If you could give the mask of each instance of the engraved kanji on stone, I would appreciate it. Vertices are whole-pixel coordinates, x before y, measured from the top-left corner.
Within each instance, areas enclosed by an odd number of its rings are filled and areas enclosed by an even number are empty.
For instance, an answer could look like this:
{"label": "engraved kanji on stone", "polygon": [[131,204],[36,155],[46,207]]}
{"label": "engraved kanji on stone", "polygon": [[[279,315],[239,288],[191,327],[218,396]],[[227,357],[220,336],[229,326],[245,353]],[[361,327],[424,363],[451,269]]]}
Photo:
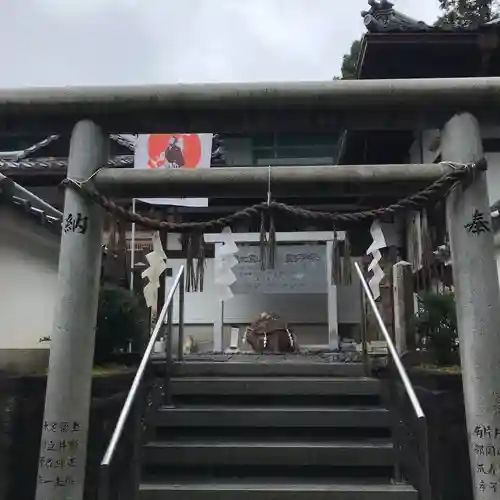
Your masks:
{"label": "engraved kanji on stone", "polygon": [[496,456],[496,447],[493,445],[488,445],[486,448],[485,456]]}
{"label": "engraved kanji on stone", "polygon": [[74,480],[71,476],[67,476],[63,477],[58,476],[56,477],[55,486],[58,487],[62,487],[71,486],[75,484]]}
{"label": "engraved kanji on stone", "polygon": [[66,233],[71,232],[75,233],[84,234],[87,232],[88,224],[88,217],[83,215],[79,212],[75,215],[71,214],[73,213],[68,214],[64,221],[63,227],[63,231]]}
{"label": "engraved kanji on stone", "polygon": [[471,222],[467,223],[464,227],[466,228],[468,232],[477,235],[486,232],[490,232],[489,222],[485,219],[484,214],[475,209],[472,218]]}
{"label": "engraved kanji on stone", "polygon": [[474,435],[478,438],[482,439],[487,438],[492,438],[493,432],[491,426],[481,425],[477,425],[474,430]]}
{"label": "engraved kanji on stone", "polygon": [[476,455],[483,456],[485,455],[485,447],[483,444],[479,444],[475,443],[474,446],[474,451]]}
{"label": "engraved kanji on stone", "polygon": [[72,439],[67,441],[67,445],[69,450],[74,451],[78,449],[80,444],[80,441],[77,439]]}

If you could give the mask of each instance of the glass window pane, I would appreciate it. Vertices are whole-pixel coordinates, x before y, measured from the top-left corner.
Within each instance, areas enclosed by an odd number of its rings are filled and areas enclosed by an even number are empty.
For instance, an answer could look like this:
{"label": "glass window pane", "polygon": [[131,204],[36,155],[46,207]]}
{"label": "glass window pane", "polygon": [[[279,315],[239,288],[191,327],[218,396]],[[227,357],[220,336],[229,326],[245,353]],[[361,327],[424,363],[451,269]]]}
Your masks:
{"label": "glass window pane", "polygon": [[253,147],[257,148],[262,147],[274,147],[274,134],[259,134],[251,137],[253,138],[252,139]]}
{"label": "glass window pane", "polygon": [[292,146],[296,145],[305,146],[334,145],[338,142],[339,134],[329,134],[301,133],[295,134],[277,134],[276,141],[278,147],[283,146]]}

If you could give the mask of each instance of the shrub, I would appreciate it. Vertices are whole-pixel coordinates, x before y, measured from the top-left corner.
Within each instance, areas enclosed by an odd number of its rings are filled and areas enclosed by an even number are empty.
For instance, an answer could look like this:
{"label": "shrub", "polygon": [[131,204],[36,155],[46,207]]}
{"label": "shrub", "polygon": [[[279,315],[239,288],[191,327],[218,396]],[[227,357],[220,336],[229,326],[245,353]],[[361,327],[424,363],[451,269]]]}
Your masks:
{"label": "shrub", "polygon": [[[115,354],[121,351],[128,351],[129,344],[135,353],[140,350],[141,343],[147,332],[149,322],[147,309],[141,297],[129,290],[113,284],[105,283],[100,287],[94,356],[94,365],[100,365],[112,361]],[[42,337],[39,342],[51,341],[51,337]]]}
{"label": "shrub", "polygon": [[127,289],[111,284],[103,284],[100,289],[96,333],[96,340],[94,358],[94,364],[101,364],[111,360],[114,353],[128,349],[129,344],[133,345],[132,350],[137,352],[140,348],[141,342],[148,327],[148,319],[147,310],[142,300],[139,296]]}
{"label": "shrub", "polygon": [[453,292],[440,293],[426,292],[419,295],[418,300],[418,311],[416,315],[416,331],[421,343],[433,354],[438,365],[443,366],[455,364],[459,361],[458,350],[458,335],[455,299]]}

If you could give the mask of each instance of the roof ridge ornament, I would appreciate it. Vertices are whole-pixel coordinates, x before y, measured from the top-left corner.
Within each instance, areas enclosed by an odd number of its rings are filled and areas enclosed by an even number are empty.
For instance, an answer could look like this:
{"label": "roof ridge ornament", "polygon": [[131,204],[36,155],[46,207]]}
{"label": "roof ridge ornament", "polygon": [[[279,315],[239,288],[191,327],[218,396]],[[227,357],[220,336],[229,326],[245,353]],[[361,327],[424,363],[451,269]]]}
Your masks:
{"label": "roof ridge ornament", "polygon": [[361,15],[364,19],[364,24],[369,32],[405,31],[425,31],[430,28],[427,24],[409,17],[399,12],[394,9],[394,3],[388,0],[367,0],[370,7],[369,11],[362,11]]}

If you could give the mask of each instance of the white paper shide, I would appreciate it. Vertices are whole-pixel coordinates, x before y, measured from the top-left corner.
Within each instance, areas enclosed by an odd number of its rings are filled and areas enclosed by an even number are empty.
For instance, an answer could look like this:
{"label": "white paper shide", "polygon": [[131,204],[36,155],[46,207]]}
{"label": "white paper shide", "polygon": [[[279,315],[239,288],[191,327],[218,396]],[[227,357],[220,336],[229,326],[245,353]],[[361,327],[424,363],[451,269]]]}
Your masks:
{"label": "white paper shide", "polygon": [[159,232],[155,232],[152,237],[153,251],[147,254],[146,258],[149,264],[148,268],[142,272],[141,277],[148,279],[148,283],[145,286],[143,292],[147,305],[154,312],[156,313],[158,297],[158,290],[160,283],[160,278],[167,267],[167,256],[162,245]]}
{"label": "white paper shide", "polygon": [[226,301],[233,297],[233,293],[231,287],[237,280],[232,268],[239,263],[235,255],[238,251],[238,247],[234,240],[231,230],[228,226],[222,231],[221,242],[216,245],[214,264],[214,279],[216,296],[219,301]]}
{"label": "white paper shide", "polygon": [[380,296],[380,284],[385,275],[380,265],[380,261],[382,258],[381,250],[389,246],[397,243],[397,236],[394,224],[383,224],[376,220],[375,219],[371,226],[370,231],[372,238],[372,243],[365,253],[368,255],[372,254],[373,259],[367,269],[373,274],[369,282],[370,289],[376,301]]}

